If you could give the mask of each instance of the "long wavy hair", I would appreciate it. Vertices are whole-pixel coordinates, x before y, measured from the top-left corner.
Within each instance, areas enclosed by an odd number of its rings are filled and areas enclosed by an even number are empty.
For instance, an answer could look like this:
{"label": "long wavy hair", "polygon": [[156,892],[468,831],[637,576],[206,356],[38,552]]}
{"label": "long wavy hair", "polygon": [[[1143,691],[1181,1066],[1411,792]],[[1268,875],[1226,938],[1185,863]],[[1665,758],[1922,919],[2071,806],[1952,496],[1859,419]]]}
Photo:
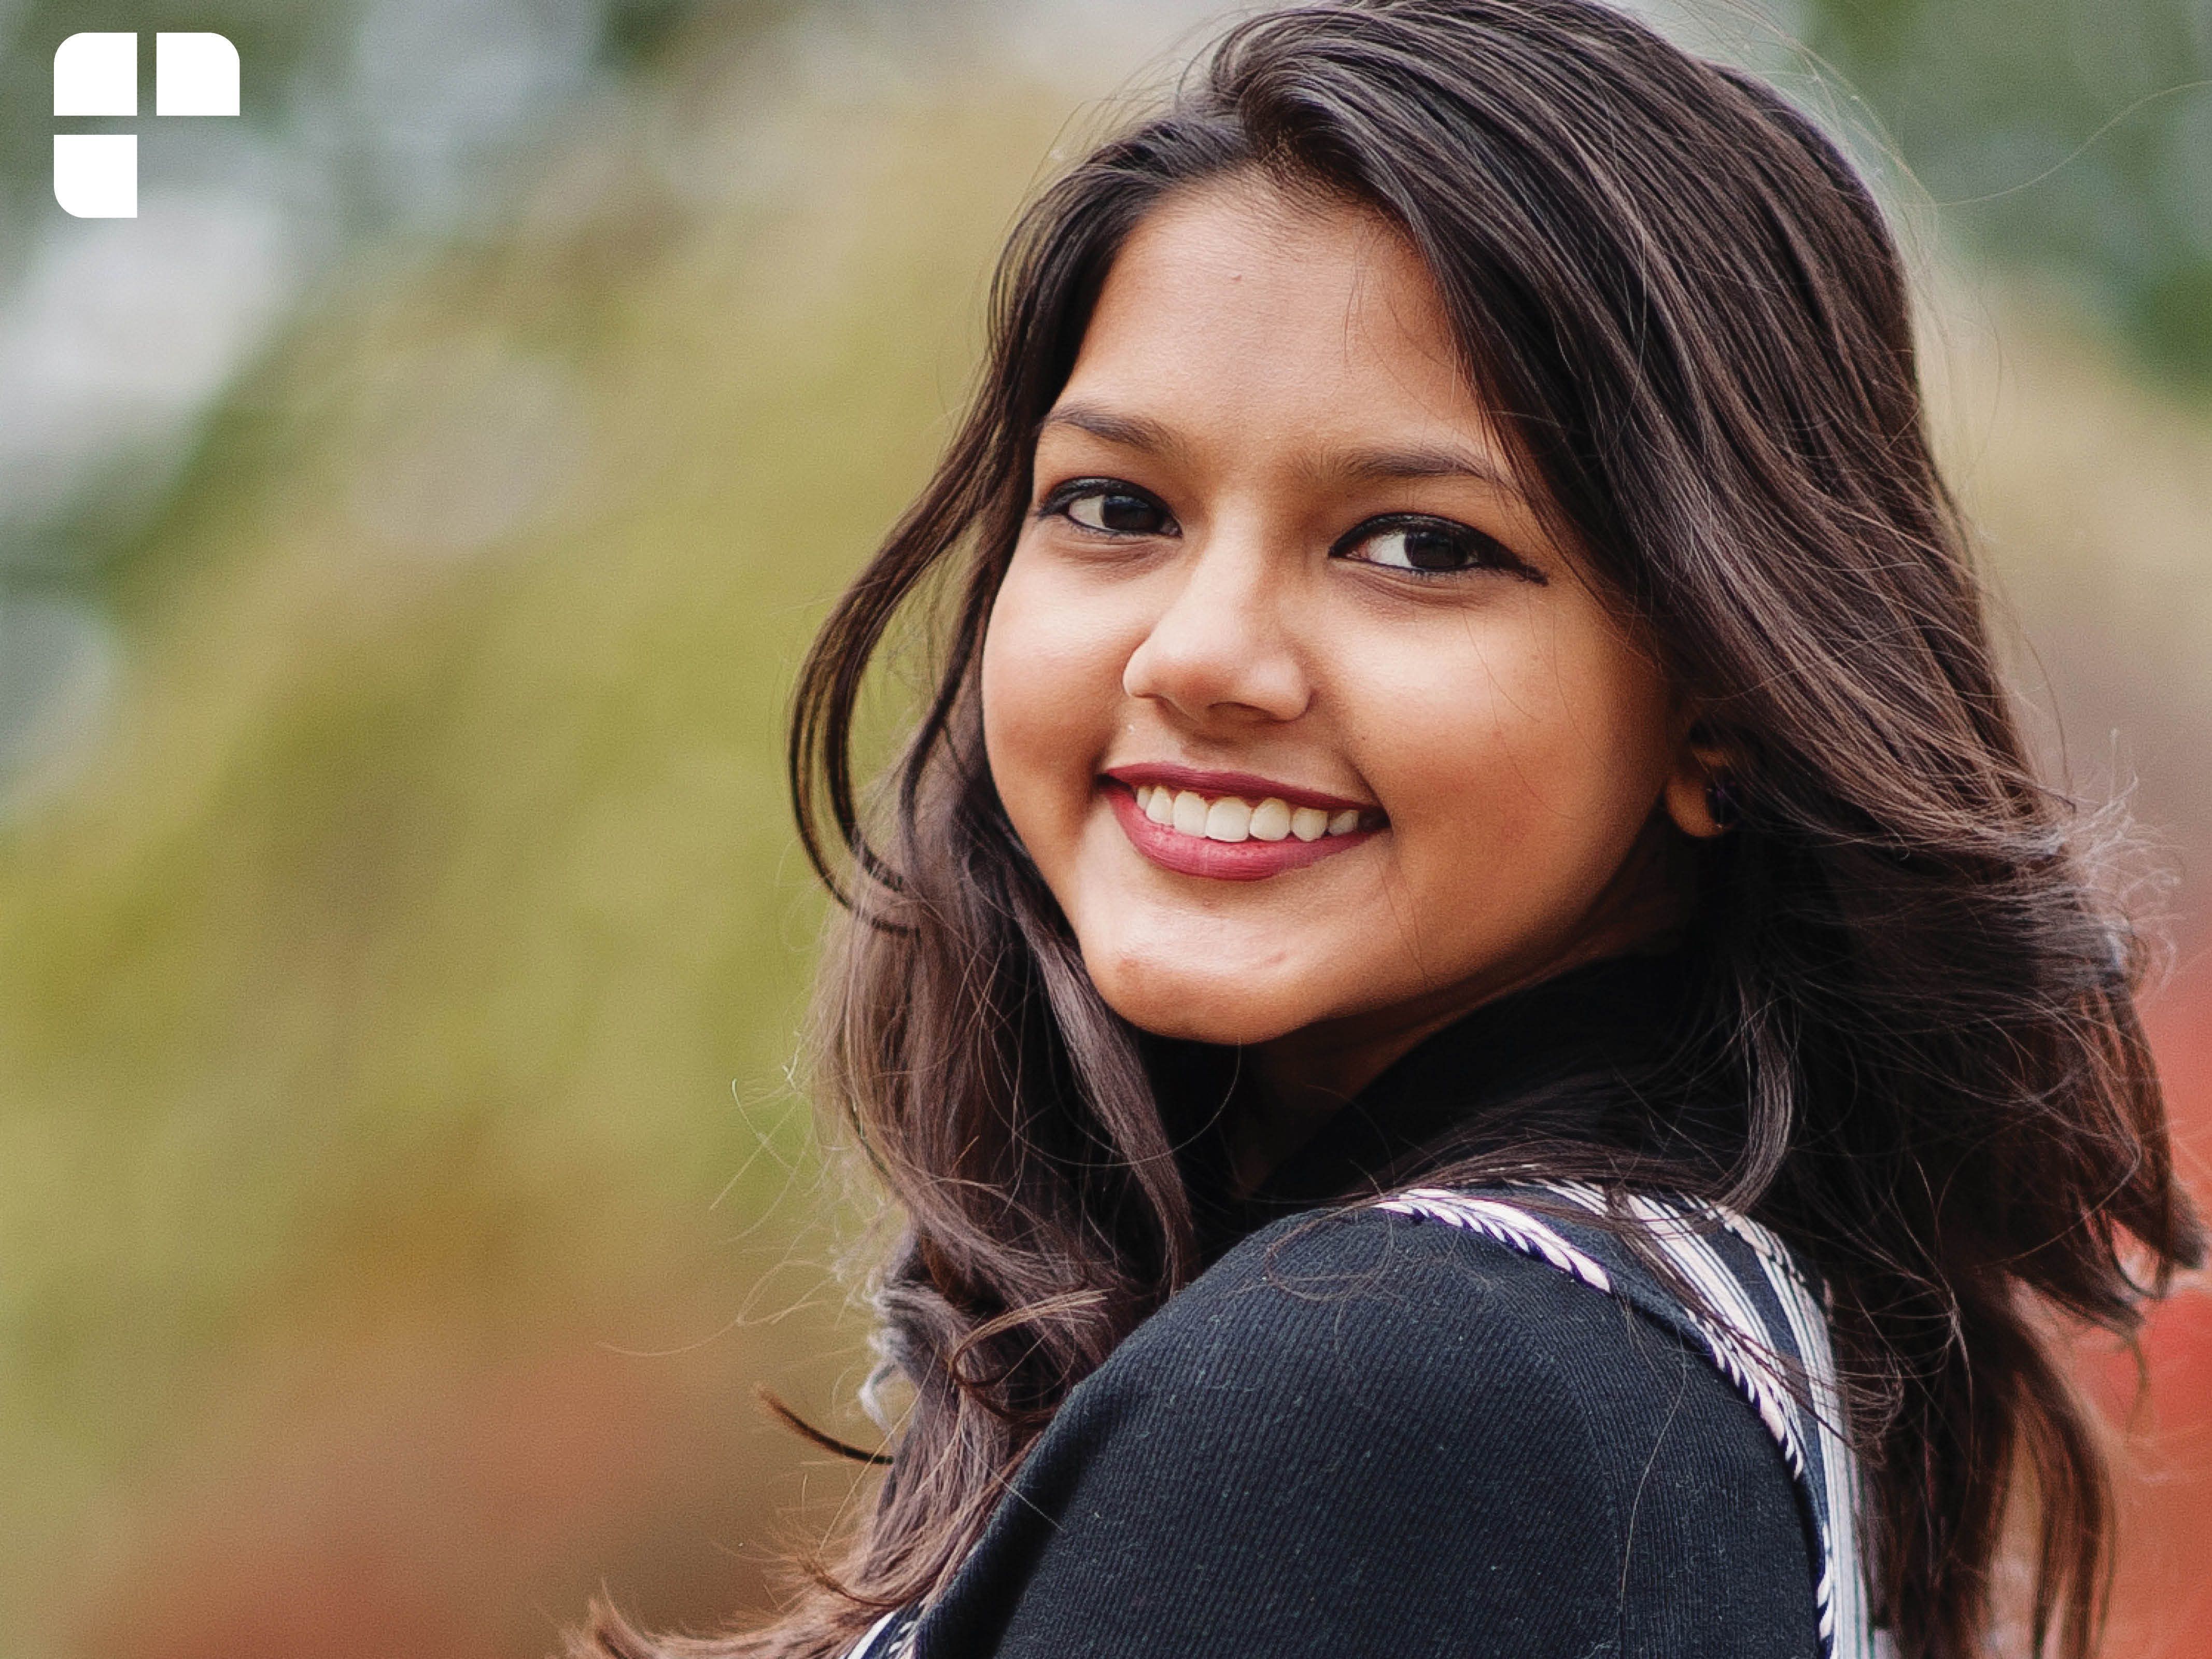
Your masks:
{"label": "long wavy hair", "polygon": [[[2133,1003],[2144,950],[2092,880],[2094,820],[2033,773],[1992,650],[1961,520],[1929,454],[1900,259],[1869,191],[1812,120],[1753,77],[1684,53],[1639,22],[1589,0],[1340,0],[1270,12],[1231,27],[1159,112],[1101,145],[1036,198],[999,265],[981,380],[936,475],[833,611],[799,676],[790,732],[790,778],[806,848],[842,905],[818,987],[817,1081],[904,1219],[876,1291],[886,1362],[912,1390],[871,1510],[777,1623],[722,1638],[647,1638],[603,1607],[574,1650],[622,1659],[828,1659],[884,1610],[931,1595],[955,1571],[1027,1450],[1074,1385],[1201,1267],[1196,1209],[1152,1041],[1109,1009],[995,793],[980,735],[979,648],[1028,503],[1035,434],[1068,375],[1106,271],[1133,227],[1172,193],[1239,175],[1379,212],[1418,250],[1444,301],[1471,377],[1561,527],[1735,761],[1742,820],[1708,855],[1698,899],[1742,1115],[1725,1143],[1671,1163],[1668,1181],[1759,1216],[1804,1249],[1831,1280],[1850,1427],[1871,1480],[1868,1547],[1882,1610],[1906,1659],[1961,1659],[1982,1650],[2008,1516],[2024,1521],[2035,1647],[2080,1659],[2094,1647],[2111,1556],[2112,1504],[2094,1425],[2066,1382],[2067,1328],[2130,1333],[2172,1270],[2201,1257],[2200,1224],[2172,1176],[2160,1090]],[[927,706],[875,789],[857,776],[855,723],[872,664],[922,641]]]}

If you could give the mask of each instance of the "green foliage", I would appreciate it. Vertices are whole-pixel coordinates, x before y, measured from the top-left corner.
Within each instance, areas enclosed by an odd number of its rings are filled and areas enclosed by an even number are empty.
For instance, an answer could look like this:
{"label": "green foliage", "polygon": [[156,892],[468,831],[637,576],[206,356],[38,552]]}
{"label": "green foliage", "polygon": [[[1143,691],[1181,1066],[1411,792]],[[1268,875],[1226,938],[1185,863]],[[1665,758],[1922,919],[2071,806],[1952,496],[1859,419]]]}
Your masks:
{"label": "green foliage", "polygon": [[1936,209],[1939,224],[1996,266],[2042,274],[2075,291],[2162,379],[2212,388],[2212,4],[2190,0],[1811,0],[1802,24],[1807,44],[1844,73]]}
{"label": "green foliage", "polygon": [[178,499],[112,576],[133,675],[90,776],[0,841],[0,1629],[19,1625],[96,1504],[126,1510],[267,1350],[326,1345],[377,1319],[457,1321],[480,1341],[669,1301],[672,1278],[734,1307],[820,1216],[805,1102],[785,1082],[822,905],[794,847],[781,778],[781,700],[811,626],[933,459],[985,254],[1051,134],[1045,111],[962,115],[921,103],[868,118],[799,102],[777,135],[806,160],[780,190],[683,216],[635,152],[607,154],[597,203],[479,252],[453,252],[332,301],[230,400]]}

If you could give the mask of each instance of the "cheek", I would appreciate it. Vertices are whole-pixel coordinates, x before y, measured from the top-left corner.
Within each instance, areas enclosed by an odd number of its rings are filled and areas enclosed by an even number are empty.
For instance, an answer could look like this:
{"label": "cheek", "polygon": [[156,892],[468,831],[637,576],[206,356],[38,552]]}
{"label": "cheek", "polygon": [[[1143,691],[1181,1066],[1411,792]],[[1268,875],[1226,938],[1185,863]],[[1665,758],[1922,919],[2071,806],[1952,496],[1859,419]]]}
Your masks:
{"label": "cheek", "polygon": [[1612,876],[1656,803],[1665,775],[1666,698],[1659,674],[1597,621],[1571,617],[1544,626],[1510,630],[1431,655],[1425,663],[1400,656],[1379,678],[1364,748],[1374,759],[1370,778],[1390,807],[1399,834],[1399,865],[1418,914],[1466,920],[1471,913],[1538,928],[1585,903]]}
{"label": "cheek", "polygon": [[1121,667],[1126,661],[1110,609],[1070,592],[1048,567],[1017,553],[1000,586],[986,631],[981,668],[986,756],[994,781],[1015,829],[1049,878],[1079,827],[1119,709]]}

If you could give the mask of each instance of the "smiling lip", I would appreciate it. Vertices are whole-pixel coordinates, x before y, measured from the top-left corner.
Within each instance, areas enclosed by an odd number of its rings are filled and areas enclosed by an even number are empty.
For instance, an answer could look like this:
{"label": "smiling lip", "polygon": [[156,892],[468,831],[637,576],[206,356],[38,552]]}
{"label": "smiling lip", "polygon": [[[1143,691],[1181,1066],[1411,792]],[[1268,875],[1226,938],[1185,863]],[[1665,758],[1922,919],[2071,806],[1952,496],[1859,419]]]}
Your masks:
{"label": "smiling lip", "polygon": [[1272,842],[1255,838],[1234,843],[1182,835],[1167,825],[1154,823],[1136,802],[1135,783],[1153,783],[1193,788],[1218,796],[1241,793],[1218,781],[1229,777],[1244,781],[1247,800],[1271,795],[1303,805],[1356,807],[1359,804],[1312,792],[1291,791],[1245,775],[1200,772],[1189,769],[1146,766],[1126,769],[1132,781],[1123,781],[1123,768],[1105,775],[1103,789],[1125,836],[1139,853],[1156,865],[1176,873],[1232,881],[1255,881],[1308,866],[1371,840],[1381,828],[1363,828],[1307,842],[1291,838]]}

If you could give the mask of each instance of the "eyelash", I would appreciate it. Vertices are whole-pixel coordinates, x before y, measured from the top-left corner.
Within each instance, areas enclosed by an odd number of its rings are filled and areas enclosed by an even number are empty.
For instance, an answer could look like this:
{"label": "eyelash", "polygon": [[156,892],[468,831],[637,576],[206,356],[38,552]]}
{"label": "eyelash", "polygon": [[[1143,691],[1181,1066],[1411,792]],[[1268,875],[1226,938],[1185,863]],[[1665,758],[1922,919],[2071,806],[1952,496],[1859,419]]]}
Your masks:
{"label": "eyelash", "polygon": [[1139,538],[1162,532],[1153,532],[1121,531],[1082,524],[1073,519],[1069,510],[1078,501],[1095,497],[1116,497],[1142,503],[1156,511],[1171,526],[1174,515],[1146,492],[1115,479],[1091,477],[1072,480],[1055,488],[1037,508],[1036,515],[1039,520],[1057,516],[1066,520],[1075,529],[1089,535],[1115,538]]}
{"label": "eyelash", "polygon": [[[1423,568],[1409,565],[1385,565],[1372,560],[1357,561],[1425,581],[1446,579],[1479,570],[1501,570],[1542,586],[1547,580],[1493,538],[1457,521],[1426,514],[1391,513],[1364,520],[1341,537],[1330,549],[1330,557],[1350,557],[1348,550],[1394,530],[1429,531],[1472,546],[1478,556],[1471,563],[1449,569]],[[1061,517],[1084,534],[1117,539],[1139,538],[1164,532],[1158,531],[1122,531],[1081,523],[1073,518],[1070,509],[1079,501],[1104,495],[1145,504],[1173,526],[1173,515],[1147,492],[1122,482],[1108,478],[1081,478],[1057,486],[1036,509],[1036,518]]]}

